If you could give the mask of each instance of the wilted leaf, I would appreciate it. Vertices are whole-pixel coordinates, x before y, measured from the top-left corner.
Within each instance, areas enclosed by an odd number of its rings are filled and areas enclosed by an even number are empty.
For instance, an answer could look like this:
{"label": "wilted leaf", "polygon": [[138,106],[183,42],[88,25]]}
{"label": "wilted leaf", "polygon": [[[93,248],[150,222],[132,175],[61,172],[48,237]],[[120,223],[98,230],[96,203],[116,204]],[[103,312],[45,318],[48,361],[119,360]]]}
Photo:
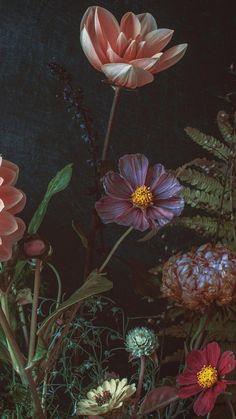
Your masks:
{"label": "wilted leaf", "polygon": [[178,399],[178,391],[175,387],[167,386],[163,386],[155,389],[149,392],[145,397],[140,407],[140,409],[139,414],[144,415],[146,415],[154,411],[158,410],[167,406],[171,403]]}
{"label": "wilted leaf", "polygon": [[26,289],[22,289],[17,292],[16,299],[17,304],[20,305],[32,304],[33,301],[31,289],[29,288],[24,288]]}
{"label": "wilted leaf", "polygon": [[44,341],[52,325],[61,315],[75,304],[81,301],[94,295],[102,293],[111,289],[113,285],[111,281],[106,278],[103,273],[98,273],[97,271],[93,271],[89,276],[86,282],[70,297],[59,306],[59,308],[49,315],[44,321],[38,331],[38,334]]}
{"label": "wilted leaf", "polygon": [[68,165],[58,172],[55,177],[51,180],[49,184],[46,192],[42,201],[34,214],[28,227],[28,233],[31,234],[36,233],[42,222],[44,217],[47,210],[48,205],[52,197],[57,193],[65,189],[68,185],[71,179],[72,173],[72,164],[68,164]]}

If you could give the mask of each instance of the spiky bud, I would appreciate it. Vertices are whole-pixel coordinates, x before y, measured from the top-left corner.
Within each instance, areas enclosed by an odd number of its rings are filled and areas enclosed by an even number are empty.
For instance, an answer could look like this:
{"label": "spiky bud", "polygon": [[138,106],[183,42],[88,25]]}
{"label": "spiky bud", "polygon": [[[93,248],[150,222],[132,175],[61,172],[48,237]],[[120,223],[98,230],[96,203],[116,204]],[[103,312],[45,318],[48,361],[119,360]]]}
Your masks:
{"label": "spiky bud", "polygon": [[153,330],[150,329],[145,327],[137,327],[129,331],[126,337],[126,350],[131,353],[132,357],[150,356],[154,353],[158,346],[158,339],[156,335]]}

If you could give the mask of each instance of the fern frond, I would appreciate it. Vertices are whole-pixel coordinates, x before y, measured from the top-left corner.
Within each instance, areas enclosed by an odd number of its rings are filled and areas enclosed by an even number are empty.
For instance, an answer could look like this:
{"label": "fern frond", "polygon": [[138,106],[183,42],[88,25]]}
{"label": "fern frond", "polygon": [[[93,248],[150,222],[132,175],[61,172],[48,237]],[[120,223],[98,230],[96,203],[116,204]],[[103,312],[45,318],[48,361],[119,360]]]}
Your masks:
{"label": "fern frond", "polygon": [[[217,234],[219,220],[216,218],[208,216],[202,216],[198,215],[193,217],[183,217],[178,220],[178,222],[186,227],[196,231],[196,232],[200,234],[204,237],[211,238],[215,238],[216,232]],[[219,237],[223,242],[231,244],[234,240],[234,226],[232,220],[224,220],[219,226]]]}
{"label": "fern frond", "polygon": [[221,198],[220,194],[214,193],[208,193],[202,190],[194,189],[193,189],[189,187],[185,187],[182,193],[183,199],[184,197],[185,202],[193,208],[199,208],[205,210],[207,210],[214,213],[220,212],[225,214],[230,213],[230,204],[228,200],[224,200],[223,204],[223,208],[221,208]]}
{"label": "fern frond", "polygon": [[224,111],[219,111],[217,115],[217,124],[223,138],[225,142],[229,143],[230,145],[232,142],[236,142],[236,136],[234,133],[233,127],[231,123],[230,124],[229,115]]}
{"label": "fern frond", "polygon": [[220,181],[216,178],[207,175],[195,169],[191,168],[185,168],[178,176],[179,180],[182,182],[187,183],[191,185],[200,190],[204,191],[208,193],[216,192],[219,196],[223,193],[223,187]]}
{"label": "fern frond", "polygon": [[185,127],[185,131],[189,137],[203,148],[212,154],[216,157],[224,161],[228,161],[228,160],[230,156],[230,151],[229,147],[225,145],[221,142],[212,136],[203,133],[197,129],[189,127]]}

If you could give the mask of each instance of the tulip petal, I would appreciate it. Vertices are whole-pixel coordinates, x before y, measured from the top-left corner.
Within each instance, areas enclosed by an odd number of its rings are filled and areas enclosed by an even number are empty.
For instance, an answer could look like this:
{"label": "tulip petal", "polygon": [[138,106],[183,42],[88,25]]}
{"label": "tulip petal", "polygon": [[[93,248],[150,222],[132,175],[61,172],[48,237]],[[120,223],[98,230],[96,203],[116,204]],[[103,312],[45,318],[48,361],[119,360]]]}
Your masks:
{"label": "tulip petal", "polygon": [[136,15],[139,20],[141,25],[141,29],[140,33],[142,37],[146,35],[148,33],[152,31],[157,29],[157,24],[155,18],[149,13],[144,13]]}
{"label": "tulip petal", "polygon": [[187,47],[187,44],[183,44],[172,47],[165,52],[164,52],[160,60],[152,69],[152,73],[154,74],[163,71],[177,63],[184,55],[186,51]]}
{"label": "tulip petal", "polygon": [[138,154],[129,154],[125,155],[119,159],[119,169],[120,173],[129,183],[134,189],[145,184],[145,181],[149,163],[147,158],[142,154],[136,153]]}
{"label": "tulip petal", "polygon": [[146,56],[151,57],[162,50],[170,41],[173,35],[174,31],[169,29],[164,28],[162,29],[155,30],[146,35],[145,39],[144,39],[146,42],[145,47],[143,51],[143,56],[145,57]]}
{"label": "tulip petal", "polygon": [[101,69],[107,77],[109,79],[116,85],[126,87],[132,89],[137,88],[135,87],[140,87],[153,81],[153,76],[147,71],[137,67],[135,67],[129,64],[117,63],[111,64],[106,64],[101,67]]}
{"label": "tulip petal", "polygon": [[0,177],[2,180],[0,183],[1,186],[12,185],[14,185],[16,181],[17,177],[17,172],[9,168],[2,166],[0,168]]}
{"label": "tulip petal", "polygon": [[111,64],[112,63],[118,63],[127,62],[117,54],[111,47],[110,45],[107,50],[107,56]]}
{"label": "tulip petal", "polygon": [[86,27],[85,26],[81,32],[80,37],[81,45],[86,56],[93,67],[100,71],[101,71],[101,67],[103,64],[95,49],[95,48],[92,42]]}
{"label": "tulip petal", "polygon": [[121,199],[130,200],[130,198],[133,192],[133,190],[129,183],[122,177],[117,173],[113,172],[107,172],[103,180],[104,188],[107,194],[116,198]]}
{"label": "tulip petal", "polygon": [[15,164],[7,160],[3,159],[2,158],[2,162],[1,167],[7,168],[15,172],[16,177],[15,179],[15,183],[18,177],[19,171],[19,167]]}
{"label": "tulip petal", "polygon": [[124,54],[124,59],[128,61],[130,61],[134,59],[135,57],[136,59],[137,47],[137,42],[134,40],[132,40],[126,50]]}
{"label": "tulip petal", "polygon": [[18,213],[22,211],[24,209],[26,202],[26,195],[21,191],[20,191],[22,195],[22,199],[14,206],[7,211],[12,214],[13,214],[13,215]]}
{"label": "tulip petal", "polygon": [[223,376],[228,373],[235,369],[236,365],[235,364],[235,358],[233,352],[229,351],[224,351],[219,360],[218,366],[218,370],[220,375]]}
{"label": "tulip petal", "polygon": [[96,7],[95,10],[94,19],[94,23],[96,35],[104,51],[106,50],[107,45],[107,41],[109,42],[113,49],[116,47],[117,41],[120,31],[119,25],[113,14],[104,8],[100,7]]}
{"label": "tulip petal", "polygon": [[216,399],[220,393],[224,392],[226,388],[226,384],[222,382],[218,382],[215,386],[202,392],[198,397],[193,406],[193,409],[195,413],[199,416],[204,416],[211,412],[214,407]]}
{"label": "tulip petal", "polygon": [[132,204],[126,200],[116,199],[110,196],[105,196],[98,201],[96,202],[95,207],[97,212],[104,224],[116,222],[117,218],[127,213],[132,206]]}
{"label": "tulip petal", "polygon": [[23,193],[19,190],[14,187],[10,186],[1,186],[0,189],[0,199],[3,201],[5,209],[7,210],[15,206],[21,201],[23,197]]}
{"label": "tulip petal", "polygon": [[116,51],[118,55],[122,56],[122,55],[128,44],[127,38],[126,37],[124,33],[122,32],[121,31],[117,39]]}
{"label": "tulip petal", "polygon": [[122,17],[120,25],[120,29],[126,36],[127,40],[134,39],[140,34],[141,30],[141,24],[138,18],[135,14],[131,12],[128,12]]}
{"label": "tulip petal", "polygon": [[3,236],[11,234],[17,230],[17,222],[14,216],[12,215],[8,212],[4,210],[0,212],[0,236]]}
{"label": "tulip petal", "polygon": [[161,52],[158,57],[154,58],[144,58],[136,59],[131,61],[130,64],[135,65],[133,66],[138,67],[148,71],[151,70],[154,65],[159,61],[162,54]]}
{"label": "tulip petal", "polygon": [[12,247],[9,243],[8,245],[4,243],[4,238],[0,245],[0,261],[3,262],[8,261],[12,256]]}

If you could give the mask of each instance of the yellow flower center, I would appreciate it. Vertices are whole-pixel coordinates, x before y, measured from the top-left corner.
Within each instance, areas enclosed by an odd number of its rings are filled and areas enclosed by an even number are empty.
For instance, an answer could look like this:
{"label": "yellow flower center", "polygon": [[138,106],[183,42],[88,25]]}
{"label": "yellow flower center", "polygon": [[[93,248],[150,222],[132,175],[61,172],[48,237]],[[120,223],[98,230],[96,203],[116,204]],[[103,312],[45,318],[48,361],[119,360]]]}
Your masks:
{"label": "yellow flower center", "polygon": [[217,382],[218,378],[218,374],[216,368],[211,366],[211,365],[206,366],[204,365],[202,369],[197,373],[197,377],[198,383],[201,387],[206,388],[211,388]]}
{"label": "yellow flower center", "polygon": [[153,195],[148,186],[143,185],[138,187],[137,187],[135,191],[132,193],[131,198],[134,205],[143,208],[145,208],[153,204]]}
{"label": "yellow flower center", "polygon": [[95,398],[96,402],[98,406],[101,406],[107,403],[112,397],[111,393],[109,392],[111,391],[103,391],[102,393],[97,395]]}

